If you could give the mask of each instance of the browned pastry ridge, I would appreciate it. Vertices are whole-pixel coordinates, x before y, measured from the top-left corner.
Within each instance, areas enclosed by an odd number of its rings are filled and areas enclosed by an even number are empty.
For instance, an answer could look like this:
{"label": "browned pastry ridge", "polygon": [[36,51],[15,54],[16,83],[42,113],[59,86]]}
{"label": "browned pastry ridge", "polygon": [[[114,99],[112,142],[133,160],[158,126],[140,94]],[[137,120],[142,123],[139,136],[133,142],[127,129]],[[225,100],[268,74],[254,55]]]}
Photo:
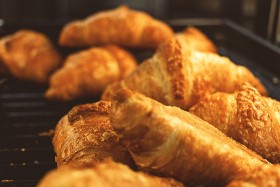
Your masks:
{"label": "browned pastry ridge", "polygon": [[59,166],[72,162],[76,162],[80,164],[84,164],[102,161],[106,158],[110,157],[115,161],[124,163],[133,168],[135,165],[128,151],[120,143],[120,141],[112,127],[109,120],[109,115],[112,102],[100,101],[96,103],[80,105],[76,106],[66,115],[58,123],[55,130],[55,135],[53,139],[53,144],[56,155],[55,160]]}
{"label": "browned pastry ridge", "polygon": [[116,94],[114,103],[111,109],[110,116],[112,125],[123,143],[129,150],[135,162],[142,170],[168,177],[172,177],[186,184],[221,186],[236,178],[249,175],[254,169],[265,164],[269,164],[268,162],[247,148],[228,137],[216,128],[196,116],[176,107],[166,106],[141,94],[126,89],[122,89]]}
{"label": "browned pastry ridge", "polygon": [[280,165],[276,165],[268,166],[270,165],[265,165],[263,166],[258,168],[249,176],[245,178],[237,180],[232,181],[231,183],[226,186],[227,187],[279,187],[280,185]]}
{"label": "browned pastry ridge", "polygon": [[82,167],[79,165],[69,164],[71,165],[65,165],[59,168],[48,173],[39,183],[38,187],[87,187],[91,186],[98,187],[158,187],[185,187],[181,183],[169,178],[162,178],[154,176],[141,172],[136,172],[130,169],[125,165],[106,160],[100,163],[96,163],[91,166],[86,167]]}
{"label": "browned pastry ridge", "polygon": [[162,22],[153,18],[147,14],[143,12],[132,10],[125,6],[121,6],[121,7],[111,10],[100,12],[88,17],[83,20],[75,21],[68,24],[64,27],[60,34],[59,43],[64,46],[90,46],[94,45],[115,44],[127,47],[150,48],[156,48],[160,43],[169,39],[173,37],[173,31],[169,26]]}
{"label": "browned pastry ridge", "polygon": [[47,37],[42,33],[29,30],[21,30],[15,33],[4,37],[0,39],[0,73],[4,74],[8,74],[13,76],[19,79],[24,80],[42,83],[47,83],[51,74],[55,69],[59,67],[62,61],[61,57]]}
{"label": "browned pastry ridge", "polygon": [[185,49],[179,40],[174,39],[160,45],[160,46],[152,58],[146,60],[131,74],[119,82],[109,85],[104,92],[101,99],[107,100],[111,100],[118,89],[123,88],[128,88],[137,91],[166,105],[177,106],[183,109],[187,109],[199,101],[200,98],[217,91],[232,93],[236,90],[238,83],[246,81],[250,83],[259,90],[262,94],[266,94],[266,90],[258,79],[245,67],[236,65],[227,58],[216,54],[199,52]]}
{"label": "browned pastry ridge", "polygon": [[175,37],[177,38],[177,39],[182,41],[182,44],[187,45],[184,47],[188,48],[193,49],[200,51],[205,52],[217,53],[217,48],[213,42],[203,33],[197,28],[195,27],[190,27],[192,26],[185,28],[186,29],[182,32],[176,33]]}
{"label": "browned pastry ridge", "polygon": [[134,58],[130,53],[123,49],[119,47],[112,45],[108,45],[103,47],[96,47],[92,48],[70,55],[66,60],[62,68],[58,70],[51,76],[49,88],[45,94],[48,99],[59,100],[71,100],[87,96],[98,96],[105,88],[109,84],[115,81],[120,80],[126,76],[136,68],[137,64]]}
{"label": "browned pastry ridge", "polygon": [[274,163],[280,163],[280,102],[267,97],[261,96],[257,90],[245,82],[239,88],[236,92],[231,94],[218,92],[201,99],[196,105],[192,107],[189,111],[194,114],[213,125],[230,137],[243,144],[263,157]]}

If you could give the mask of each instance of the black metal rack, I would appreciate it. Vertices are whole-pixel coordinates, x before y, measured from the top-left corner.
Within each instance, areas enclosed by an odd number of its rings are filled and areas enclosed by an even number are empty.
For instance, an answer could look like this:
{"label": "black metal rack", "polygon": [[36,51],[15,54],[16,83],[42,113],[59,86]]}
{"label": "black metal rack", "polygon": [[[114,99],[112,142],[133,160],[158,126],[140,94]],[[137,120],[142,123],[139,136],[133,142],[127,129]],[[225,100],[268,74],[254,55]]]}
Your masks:
{"label": "black metal rack", "polygon": [[49,103],[43,99],[42,93],[45,88],[39,85],[35,85],[30,83],[20,82],[11,78],[6,79],[2,79],[0,90],[0,109],[1,113],[0,122],[0,135],[0,175],[1,179],[0,184],[3,185],[10,186],[14,185],[21,186],[24,184],[28,186],[36,184],[38,179],[42,177],[42,175],[50,169],[55,167],[54,159],[54,153],[52,148],[51,139],[47,132],[52,128],[57,121],[66,111],[68,107],[57,104]]}
{"label": "black metal rack", "polygon": [[54,153],[52,145],[52,140],[53,130],[59,119],[69,111],[71,107],[87,101],[83,101],[68,103],[60,103],[47,101],[43,94],[47,87],[32,83],[24,82],[10,78],[3,78],[2,76],[0,86],[0,158],[0,186],[35,186],[40,178],[49,170],[56,167],[54,160]]}

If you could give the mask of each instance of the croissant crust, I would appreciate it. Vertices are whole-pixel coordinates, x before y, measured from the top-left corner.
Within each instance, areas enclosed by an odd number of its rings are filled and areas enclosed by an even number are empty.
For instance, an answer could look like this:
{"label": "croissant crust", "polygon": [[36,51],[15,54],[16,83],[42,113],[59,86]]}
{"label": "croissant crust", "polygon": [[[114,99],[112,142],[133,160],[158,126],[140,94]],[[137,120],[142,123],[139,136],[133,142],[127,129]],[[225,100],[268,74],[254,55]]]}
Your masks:
{"label": "croissant crust", "polygon": [[121,144],[109,121],[109,114],[111,106],[111,102],[101,101],[100,102],[75,106],[69,113],[60,120],[55,130],[55,135],[53,139],[53,143],[56,156],[55,160],[59,166],[72,162],[77,162],[81,164],[85,164],[102,161],[106,158],[110,157],[116,161],[125,163],[134,169],[134,163],[129,153]]}

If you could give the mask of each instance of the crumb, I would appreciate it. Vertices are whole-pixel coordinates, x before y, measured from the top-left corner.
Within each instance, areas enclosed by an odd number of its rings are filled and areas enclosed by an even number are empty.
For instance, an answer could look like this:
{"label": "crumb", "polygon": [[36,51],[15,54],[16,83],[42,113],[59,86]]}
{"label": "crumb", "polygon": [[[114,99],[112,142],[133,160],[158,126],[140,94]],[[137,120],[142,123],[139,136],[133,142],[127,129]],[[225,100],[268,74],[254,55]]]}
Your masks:
{"label": "crumb", "polygon": [[55,129],[51,129],[48,131],[38,133],[39,136],[53,136],[55,131],[53,130]]}
{"label": "crumb", "polygon": [[1,182],[13,182],[15,180],[4,179],[6,180],[1,180]]}

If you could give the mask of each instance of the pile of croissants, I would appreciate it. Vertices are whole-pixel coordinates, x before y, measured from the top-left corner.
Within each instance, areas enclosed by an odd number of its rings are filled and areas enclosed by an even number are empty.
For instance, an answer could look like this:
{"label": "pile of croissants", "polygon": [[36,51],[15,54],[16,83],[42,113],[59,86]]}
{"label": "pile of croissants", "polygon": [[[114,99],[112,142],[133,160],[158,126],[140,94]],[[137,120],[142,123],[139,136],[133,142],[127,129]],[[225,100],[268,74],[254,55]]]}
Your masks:
{"label": "pile of croissants", "polygon": [[[53,145],[56,154],[55,158],[58,168],[46,174],[39,183],[38,187],[83,186],[173,186],[225,186],[229,187],[280,186],[280,148],[280,102],[269,97],[266,89],[248,68],[234,64],[229,58],[218,55],[216,45],[196,27],[187,27],[184,31],[176,33],[166,24],[141,11],[132,10],[124,6],[115,9],[96,13],[82,20],[72,22],[64,26],[59,36],[59,45],[66,47],[90,47],[81,51],[71,54],[64,59],[45,35],[36,31],[23,30],[9,36],[3,37],[0,41],[0,73],[13,76],[17,79],[49,84],[44,96],[51,100],[68,101],[86,97],[100,97],[100,101],[76,106],[58,122],[53,139]],[[154,49],[154,54],[142,62],[137,62],[128,49]]]}

